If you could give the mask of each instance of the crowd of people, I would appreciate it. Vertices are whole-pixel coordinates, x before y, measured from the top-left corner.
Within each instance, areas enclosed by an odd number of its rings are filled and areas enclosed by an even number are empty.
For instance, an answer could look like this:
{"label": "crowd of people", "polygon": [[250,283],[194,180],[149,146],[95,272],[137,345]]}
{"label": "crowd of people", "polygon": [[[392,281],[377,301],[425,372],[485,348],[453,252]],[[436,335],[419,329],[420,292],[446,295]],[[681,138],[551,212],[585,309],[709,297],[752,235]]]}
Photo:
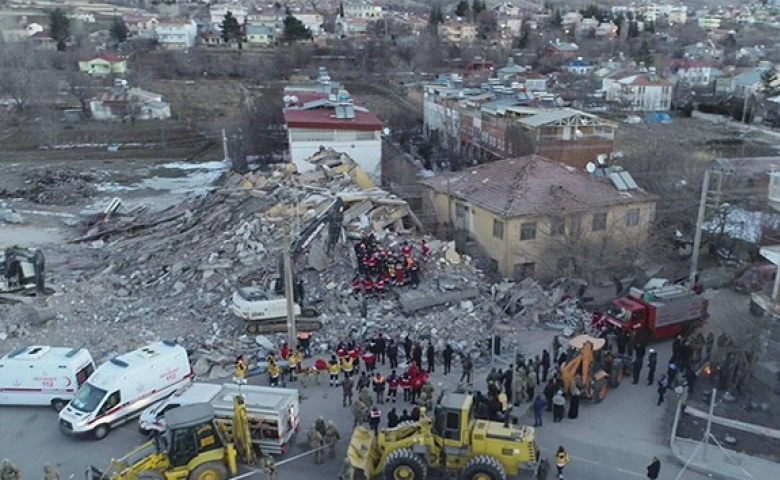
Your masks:
{"label": "crowd of people", "polygon": [[352,290],[355,297],[364,294],[368,297],[377,297],[382,300],[386,291],[391,288],[411,285],[414,289],[420,285],[420,265],[427,263],[430,256],[430,248],[426,240],[422,240],[419,247],[412,242],[406,241],[399,245],[382,247],[373,234],[364,236],[354,247],[358,265],[356,274],[352,281]]}

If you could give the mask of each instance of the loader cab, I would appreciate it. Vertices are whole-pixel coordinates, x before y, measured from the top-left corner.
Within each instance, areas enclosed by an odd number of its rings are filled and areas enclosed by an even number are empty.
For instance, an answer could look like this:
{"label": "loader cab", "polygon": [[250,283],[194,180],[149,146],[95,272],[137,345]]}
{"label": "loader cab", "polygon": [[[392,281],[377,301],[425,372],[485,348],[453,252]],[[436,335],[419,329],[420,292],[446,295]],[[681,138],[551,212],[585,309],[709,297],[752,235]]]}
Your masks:
{"label": "loader cab", "polygon": [[158,447],[162,451],[166,451],[169,459],[170,464],[173,468],[186,466],[192,460],[203,453],[223,448],[224,444],[214,425],[215,411],[209,403],[198,403],[171,409],[165,413],[165,418],[167,430],[158,440]]}
{"label": "loader cab", "polygon": [[474,401],[471,395],[459,393],[445,393],[434,409],[434,419],[433,428],[436,435],[444,439],[445,445],[452,446],[460,446],[464,445],[468,442],[469,434],[469,428],[474,416]]}

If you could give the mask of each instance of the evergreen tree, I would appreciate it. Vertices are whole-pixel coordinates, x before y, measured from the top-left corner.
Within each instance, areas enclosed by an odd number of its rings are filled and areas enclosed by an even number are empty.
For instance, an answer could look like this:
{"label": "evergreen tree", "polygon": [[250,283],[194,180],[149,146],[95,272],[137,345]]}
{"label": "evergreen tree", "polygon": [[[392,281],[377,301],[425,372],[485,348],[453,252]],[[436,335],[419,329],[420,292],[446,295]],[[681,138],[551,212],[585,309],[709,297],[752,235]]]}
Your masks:
{"label": "evergreen tree", "polygon": [[473,0],[471,9],[475,18],[480,13],[486,9],[486,5],[485,5],[484,1],[477,0]]}
{"label": "evergreen tree", "polygon": [[647,41],[642,41],[641,45],[634,57],[634,59],[637,64],[641,64],[647,67],[653,66],[654,62],[653,56],[649,45]]}
{"label": "evergreen tree", "polygon": [[109,30],[110,36],[114,41],[118,43],[122,43],[126,41],[129,34],[129,30],[123,19],[117,15],[113,20]]}
{"label": "evergreen tree", "polygon": [[341,1],[339,4],[339,17],[343,19],[344,18],[345,18],[343,1],[342,3]]}
{"label": "evergreen tree", "polygon": [[287,14],[283,22],[283,36],[287,41],[292,42],[300,40],[311,40],[313,36],[310,30],[300,20],[293,16],[288,8]]}
{"label": "evergreen tree", "polygon": [[469,17],[470,9],[469,5],[468,0],[460,0],[456,7],[454,11],[455,15],[459,17]]}
{"label": "evergreen tree", "polygon": [[528,47],[529,41],[529,32],[526,30],[522,30],[521,35],[513,39],[513,48],[524,49]]}
{"label": "evergreen tree", "polygon": [[429,20],[429,26],[433,29],[434,33],[438,31],[438,27],[444,20],[444,16],[440,4],[435,3],[432,8]]}
{"label": "evergreen tree", "polygon": [[560,9],[556,9],[554,13],[554,15],[552,19],[552,25],[556,27],[560,27],[562,25],[563,19]]}
{"label": "evergreen tree", "polygon": [[66,50],[67,44],[70,38],[70,20],[62,9],[57,8],[49,13],[49,26],[52,38],[56,41],[57,50],[62,51]]}
{"label": "evergreen tree", "polygon": [[231,11],[227,11],[221,24],[221,35],[224,42],[229,43],[237,42],[239,49],[242,49],[243,39],[243,34],[242,27],[234,16]]}

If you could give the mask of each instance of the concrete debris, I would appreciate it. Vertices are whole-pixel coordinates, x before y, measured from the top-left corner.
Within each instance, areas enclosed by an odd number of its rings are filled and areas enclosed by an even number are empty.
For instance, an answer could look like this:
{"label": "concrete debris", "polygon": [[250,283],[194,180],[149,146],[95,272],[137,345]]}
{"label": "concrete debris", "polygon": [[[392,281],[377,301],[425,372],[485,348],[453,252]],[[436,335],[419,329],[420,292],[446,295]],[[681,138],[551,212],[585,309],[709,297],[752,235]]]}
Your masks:
{"label": "concrete debris", "polygon": [[542,324],[549,328],[573,333],[586,329],[590,322],[590,313],[582,307],[578,299],[584,295],[586,285],[583,281],[566,279],[558,280],[545,288],[531,278],[527,278],[519,282],[506,281],[492,286],[491,295],[494,302],[500,307],[502,316],[527,323]]}
{"label": "concrete debris", "polygon": [[27,170],[24,176],[24,182],[13,188],[0,190],[0,197],[13,198],[22,198],[39,204],[62,205],[71,205],[86,198],[92,198],[96,192],[96,185],[102,175],[94,171],[86,172],[74,168],[46,166]]}
{"label": "concrete debris", "polygon": [[248,356],[251,366],[286,337],[284,321],[261,330],[262,336],[246,336],[246,323],[232,314],[228,306],[238,286],[263,285],[277,275],[286,231],[292,227],[292,237],[339,195],[344,204],[341,240],[329,250],[325,244],[329,228],[324,228],[293,264],[295,276],[305,284],[304,304],[320,313],[311,345],[315,351],[327,352],[340,341],[379,335],[400,338],[408,334],[414,341],[431,341],[438,352],[449,342],[457,351],[488,359],[487,341],[494,326],[527,326],[552,319],[574,317],[562,300],[564,287],[544,288],[532,282],[504,283],[492,287],[468,256],[458,254],[453,244],[429,239],[430,257],[420,264],[420,287],[393,287],[383,299],[369,298],[365,310],[350,288],[357,264],[353,244],[372,231],[383,248],[398,249],[407,241],[421,260],[420,222],[404,201],[374,186],[350,157],[339,154],[336,162],[320,157],[318,169],[301,176],[283,165],[245,175],[229,174],[210,193],[189,199],[167,210],[153,212],[140,208],[112,208],[93,212],[79,221],[80,242],[90,242],[90,248],[74,244],[62,245],[57,253],[65,260],[47,265],[48,280],[58,290],[43,306],[0,305],[0,331],[5,335],[4,348],[25,344],[80,345],[89,348],[97,358],[105,358],[161,338],[176,339],[190,351],[200,378],[232,377],[232,363],[239,353]]}
{"label": "concrete debris", "polygon": [[4,202],[0,202],[0,223],[16,224],[20,224],[24,223],[23,217],[12,208],[8,207]]}

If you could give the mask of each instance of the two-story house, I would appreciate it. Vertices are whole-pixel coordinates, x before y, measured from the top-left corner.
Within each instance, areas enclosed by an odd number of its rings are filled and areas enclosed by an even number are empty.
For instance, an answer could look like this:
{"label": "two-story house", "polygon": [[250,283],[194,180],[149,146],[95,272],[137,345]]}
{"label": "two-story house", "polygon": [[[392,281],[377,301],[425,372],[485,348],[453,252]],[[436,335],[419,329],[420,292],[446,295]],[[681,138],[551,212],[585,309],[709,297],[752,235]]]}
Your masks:
{"label": "two-story house", "polygon": [[606,101],[615,102],[622,110],[637,111],[667,111],[671,108],[672,90],[672,85],[670,81],[660,77],[652,72],[645,73],[619,72],[619,73],[607,76],[602,81],[602,88],[606,93]]}
{"label": "two-story house", "polygon": [[423,201],[427,211],[434,212],[436,222],[453,226],[477,244],[494,269],[504,276],[519,279],[531,276],[541,279],[550,279],[562,271],[569,270],[579,274],[592,273],[580,271],[614,264],[617,259],[628,265],[645,244],[655,212],[656,197],[639,188],[630,180],[631,187],[622,179],[625,172],[616,173],[620,178],[599,177],[536,155],[506,159],[465,169],[459,172],[434,177],[421,182],[425,189]]}
{"label": "two-story house", "polygon": [[167,50],[186,50],[195,46],[198,34],[197,23],[193,20],[176,19],[169,21],[161,21],[155,25],[155,36],[158,43],[161,48]]}
{"label": "two-story house", "polygon": [[153,39],[155,35],[155,28],[158,22],[157,16],[146,14],[124,14],[122,17],[128,29],[129,37],[133,38],[148,39]]}
{"label": "two-story house", "polygon": [[227,12],[230,12],[237,21],[239,25],[244,25],[247,21],[247,17],[249,13],[247,7],[239,4],[217,4],[209,6],[209,20],[211,28],[217,31],[221,31],[221,25]]}
{"label": "two-story house", "polygon": [[469,23],[453,21],[449,21],[439,25],[438,30],[439,35],[442,40],[452,43],[471,43],[476,39],[477,33],[477,29],[476,25]]}
{"label": "two-story house", "polygon": [[671,73],[677,77],[678,81],[683,82],[689,85],[696,86],[709,85],[722,75],[721,71],[713,66],[709,63],[698,60],[686,59],[674,59],[671,65]]}
{"label": "two-story house", "polygon": [[246,28],[246,42],[249,47],[257,47],[259,48],[272,47],[278,44],[278,37],[276,29],[275,27],[264,25],[248,25]]}

